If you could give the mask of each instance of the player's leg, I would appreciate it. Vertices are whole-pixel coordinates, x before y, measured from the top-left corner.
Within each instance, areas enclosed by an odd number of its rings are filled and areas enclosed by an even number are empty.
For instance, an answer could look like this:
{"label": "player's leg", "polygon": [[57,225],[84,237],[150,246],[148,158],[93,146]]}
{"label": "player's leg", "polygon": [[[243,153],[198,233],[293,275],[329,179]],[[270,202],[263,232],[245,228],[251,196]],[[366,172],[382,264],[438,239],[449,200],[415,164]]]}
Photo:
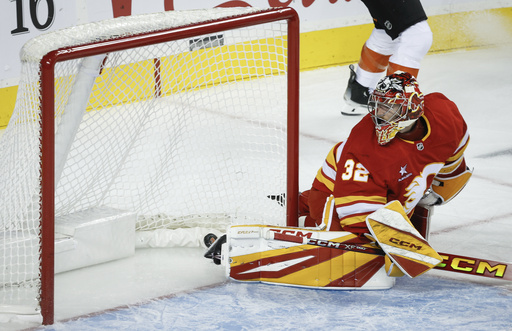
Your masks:
{"label": "player's leg", "polygon": [[342,114],[349,115],[359,115],[367,113],[367,103],[370,93],[375,87],[380,78],[385,75],[391,55],[395,49],[397,43],[390,38],[383,29],[374,29],[362,49],[360,59],[356,69],[352,64],[349,67],[351,71],[347,87],[344,96],[345,101],[348,106],[342,110]]}
{"label": "player's leg", "polygon": [[[227,275],[232,279],[237,281],[270,283],[291,286],[346,290],[365,289],[373,290],[378,289],[388,289],[394,285],[394,279],[386,276],[384,265],[384,256],[378,253],[373,252],[374,247],[370,246],[370,240],[345,231],[329,231],[260,225],[241,225],[228,228],[227,241],[222,246],[219,262],[226,267]],[[355,246],[363,248],[366,253],[343,249]],[[312,244],[310,240],[319,244]]]}
{"label": "player's leg", "polygon": [[387,69],[387,74],[391,74],[398,70],[408,72],[417,78],[420,67],[420,63],[431,47],[433,39],[431,30],[427,22],[428,21],[422,21],[408,28],[396,39],[397,43],[395,51],[389,60],[389,65]]}

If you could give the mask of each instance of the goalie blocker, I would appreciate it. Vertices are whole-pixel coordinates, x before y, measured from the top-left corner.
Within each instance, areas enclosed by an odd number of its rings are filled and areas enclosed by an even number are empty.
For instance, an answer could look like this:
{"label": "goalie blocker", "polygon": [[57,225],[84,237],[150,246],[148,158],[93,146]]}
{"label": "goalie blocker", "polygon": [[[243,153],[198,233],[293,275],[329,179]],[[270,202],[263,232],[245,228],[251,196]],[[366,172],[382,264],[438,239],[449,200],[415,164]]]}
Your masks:
{"label": "goalie blocker", "polygon": [[[259,282],[304,287],[350,290],[358,289],[365,290],[390,289],[394,284],[395,277],[405,274],[412,278],[420,275],[436,266],[442,259],[412,225],[399,202],[395,201],[386,205],[378,211],[368,216],[367,221],[371,234],[366,237],[361,237],[349,232],[339,231],[326,231],[298,228],[257,225],[245,225],[231,226],[226,234],[218,239],[204,256],[213,259],[215,263],[225,265],[227,277],[238,281]],[[378,246],[385,252],[385,256]]]}

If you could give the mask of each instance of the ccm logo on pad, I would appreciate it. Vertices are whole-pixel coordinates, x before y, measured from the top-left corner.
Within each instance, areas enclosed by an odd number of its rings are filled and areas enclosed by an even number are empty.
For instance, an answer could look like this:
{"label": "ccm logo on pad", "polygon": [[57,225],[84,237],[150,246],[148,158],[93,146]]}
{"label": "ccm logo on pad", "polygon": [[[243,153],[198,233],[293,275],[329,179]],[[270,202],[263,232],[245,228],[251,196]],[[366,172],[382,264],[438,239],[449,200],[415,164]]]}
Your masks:
{"label": "ccm logo on pad", "polygon": [[391,238],[388,240],[396,245],[398,245],[411,248],[411,249],[420,250],[422,249],[422,246],[418,246],[412,243],[395,238]]}
{"label": "ccm logo on pad", "polygon": [[312,233],[310,232],[304,232],[296,230],[288,230],[282,229],[284,230],[276,229],[271,229],[269,230],[278,233],[280,233],[286,235],[291,235],[301,237],[311,238],[312,237]]}

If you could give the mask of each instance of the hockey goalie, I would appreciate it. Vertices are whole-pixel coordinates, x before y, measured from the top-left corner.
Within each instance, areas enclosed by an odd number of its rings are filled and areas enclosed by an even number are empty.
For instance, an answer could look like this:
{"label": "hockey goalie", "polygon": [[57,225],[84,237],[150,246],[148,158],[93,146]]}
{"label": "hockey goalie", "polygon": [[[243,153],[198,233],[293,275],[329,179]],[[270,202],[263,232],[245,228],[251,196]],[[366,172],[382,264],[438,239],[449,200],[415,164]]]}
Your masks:
{"label": "hockey goalie", "polygon": [[[259,225],[231,226],[226,234],[215,241],[205,255],[216,263],[226,265],[229,277],[236,280],[275,283],[287,285],[333,289],[385,289],[393,286],[395,277],[407,276],[414,278],[433,268],[443,260],[428,242],[429,220],[433,206],[447,203],[463,189],[472,173],[466,165],[464,153],[469,141],[467,126],[456,105],[441,93],[422,94],[415,78],[406,72],[396,72],[379,81],[368,102],[369,113],[353,128],[348,138],[333,147],[318,172],[310,190],[301,193],[299,199],[299,213],[302,223],[300,228],[264,226]],[[271,196],[279,201],[282,196]]]}

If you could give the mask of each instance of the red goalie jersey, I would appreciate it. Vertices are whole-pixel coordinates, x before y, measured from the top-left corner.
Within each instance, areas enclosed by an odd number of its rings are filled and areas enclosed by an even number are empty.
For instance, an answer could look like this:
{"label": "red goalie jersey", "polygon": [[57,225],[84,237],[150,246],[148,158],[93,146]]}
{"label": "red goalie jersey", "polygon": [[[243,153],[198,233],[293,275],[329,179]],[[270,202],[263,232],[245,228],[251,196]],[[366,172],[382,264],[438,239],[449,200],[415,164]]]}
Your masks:
{"label": "red goalie jersey", "polygon": [[[365,116],[353,129],[346,140],[335,145],[329,153],[315,179],[311,190],[303,193],[301,197],[302,203],[307,205],[307,213],[306,226],[327,224],[326,230],[342,230],[357,233],[368,233],[365,223],[365,217],[390,201],[397,200],[401,203],[407,214],[411,216],[415,207],[428,189],[445,178],[451,179],[468,172],[463,155],[469,140],[466,124],[455,104],[440,93],[432,93],[424,97],[424,113],[418,121],[424,131],[418,140],[408,140],[405,135],[398,135],[386,145],[378,145],[375,130],[375,125],[370,115]],[[469,177],[470,172],[461,187],[456,188],[456,192],[447,198],[441,196],[441,202],[446,202],[461,189]],[[461,185],[460,181],[455,180],[446,185]]]}

